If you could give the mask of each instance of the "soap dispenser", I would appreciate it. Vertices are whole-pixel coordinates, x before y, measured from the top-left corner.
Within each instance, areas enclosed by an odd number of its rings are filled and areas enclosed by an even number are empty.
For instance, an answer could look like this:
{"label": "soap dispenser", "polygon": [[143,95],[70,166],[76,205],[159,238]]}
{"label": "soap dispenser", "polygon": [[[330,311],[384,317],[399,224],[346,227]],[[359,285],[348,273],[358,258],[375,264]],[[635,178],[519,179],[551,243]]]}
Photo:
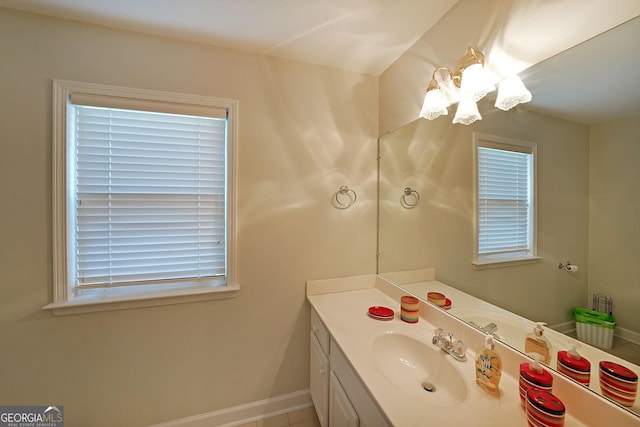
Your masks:
{"label": "soap dispenser", "polygon": [[486,335],[484,342],[484,348],[478,355],[476,359],[476,383],[487,392],[494,393],[498,391],[502,368],[502,362],[498,353],[494,350],[495,344],[494,344],[492,335]]}
{"label": "soap dispenser", "polygon": [[572,343],[570,351],[559,351],[557,357],[557,370],[580,383],[588,387],[590,383],[590,379],[591,365],[589,361],[578,353],[576,343]]}
{"label": "soap dispenser", "polygon": [[551,361],[551,345],[548,339],[544,335],[544,331],[543,326],[547,324],[543,322],[536,322],[536,327],[534,328],[532,333],[528,334],[525,340],[525,353],[536,353],[542,356],[540,362],[548,365]]}
{"label": "soap dispenser", "polygon": [[526,404],[527,396],[527,390],[532,387],[552,392],[553,380],[553,376],[540,365],[541,355],[537,353],[532,353],[527,355],[534,359],[530,362],[525,362],[520,364],[519,386],[520,398],[523,408]]}

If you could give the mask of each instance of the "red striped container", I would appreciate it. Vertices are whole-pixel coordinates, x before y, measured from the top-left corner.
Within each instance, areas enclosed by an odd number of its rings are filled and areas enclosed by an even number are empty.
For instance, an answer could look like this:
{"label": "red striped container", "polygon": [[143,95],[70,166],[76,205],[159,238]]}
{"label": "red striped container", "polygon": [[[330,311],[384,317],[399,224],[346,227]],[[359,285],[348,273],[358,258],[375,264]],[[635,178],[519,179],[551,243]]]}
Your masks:
{"label": "red striped container", "polygon": [[564,426],[564,422],[566,409],[562,401],[552,394],[551,392],[534,387],[527,390],[526,408],[527,414],[527,419],[529,426],[538,427],[560,427]]}
{"label": "red striped container", "polygon": [[526,407],[527,391],[531,388],[538,388],[545,391],[552,392],[553,378],[549,372],[542,368],[538,365],[533,367],[530,363],[526,362],[521,364],[520,365],[519,388],[520,397],[523,407]]}
{"label": "red striped container", "polygon": [[574,347],[572,350],[566,351],[559,351],[557,357],[557,370],[562,373],[580,383],[587,386],[590,384],[591,366],[590,362],[585,358],[579,355]]}
{"label": "red striped container", "polygon": [[638,375],[634,372],[627,368],[614,362],[608,361],[601,361],[599,364],[599,375],[601,391],[603,395],[625,407],[629,408],[633,406],[637,397],[638,381]]}

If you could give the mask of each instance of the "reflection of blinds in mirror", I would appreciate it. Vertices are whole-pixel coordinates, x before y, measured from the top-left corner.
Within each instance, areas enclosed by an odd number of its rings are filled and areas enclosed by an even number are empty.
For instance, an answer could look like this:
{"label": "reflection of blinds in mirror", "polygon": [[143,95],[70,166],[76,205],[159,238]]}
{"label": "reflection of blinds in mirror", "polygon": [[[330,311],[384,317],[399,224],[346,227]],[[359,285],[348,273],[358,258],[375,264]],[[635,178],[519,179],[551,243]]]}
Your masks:
{"label": "reflection of blinds in mirror", "polygon": [[501,256],[512,257],[532,255],[532,166],[533,154],[510,150],[484,147],[479,146],[477,150],[478,186],[477,190],[478,252],[480,257],[493,256]]}

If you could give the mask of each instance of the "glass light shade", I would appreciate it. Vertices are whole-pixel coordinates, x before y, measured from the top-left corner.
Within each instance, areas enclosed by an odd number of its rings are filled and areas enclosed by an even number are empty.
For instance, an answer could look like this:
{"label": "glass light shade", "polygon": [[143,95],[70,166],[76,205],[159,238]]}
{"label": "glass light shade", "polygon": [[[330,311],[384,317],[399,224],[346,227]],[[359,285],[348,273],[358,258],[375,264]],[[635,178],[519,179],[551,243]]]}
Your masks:
{"label": "glass light shade", "polygon": [[495,89],[495,86],[493,85],[488,77],[483,65],[478,63],[469,66],[462,71],[461,86],[460,90],[463,98],[469,96],[476,102],[483,98],[487,94]]}
{"label": "glass light shade", "polygon": [[447,105],[442,93],[441,89],[433,89],[427,91],[424,98],[424,101],[420,115],[420,116],[429,120],[432,120],[442,115],[448,115]]}
{"label": "glass light shade", "polygon": [[476,101],[472,98],[468,96],[463,96],[459,104],[455,115],[453,121],[454,125],[460,123],[460,124],[469,125],[477,120],[481,120],[482,118],[477,107]]}
{"label": "glass light shade", "polygon": [[497,96],[495,104],[495,107],[506,111],[521,103],[529,102],[532,98],[532,94],[525,86],[521,80],[517,75],[513,75],[500,82]]}
{"label": "glass light shade", "polygon": [[448,79],[439,83],[445,102],[447,106],[460,102],[460,91],[451,78]]}

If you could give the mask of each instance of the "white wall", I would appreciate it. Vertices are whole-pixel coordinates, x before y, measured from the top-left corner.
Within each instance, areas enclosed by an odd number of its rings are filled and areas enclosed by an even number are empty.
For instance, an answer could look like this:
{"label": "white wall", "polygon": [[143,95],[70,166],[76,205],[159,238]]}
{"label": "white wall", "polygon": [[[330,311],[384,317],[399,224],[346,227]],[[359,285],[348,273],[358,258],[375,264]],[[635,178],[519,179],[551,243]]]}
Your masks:
{"label": "white wall", "polygon": [[[0,340],[2,344],[0,404],[64,404],[67,425],[115,426],[144,425],[202,413],[308,388],[308,307],[305,301],[305,280],[372,273],[376,269],[376,169],[378,114],[378,78],[339,70],[15,12],[0,8],[0,201]],[[239,99],[238,181],[238,279],[242,289],[235,299],[140,309],[57,317],[40,309],[52,300],[51,161],[51,80],[55,78]],[[357,204],[346,210],[333,209],[330,199],[342,184],[351,186],[358,194]]]}
{"label": "white wall", "polygon": [[640,182],[640,115],[594,125],[591,129],[590,142],[590,213],[589,236],[589,298],[594,293],[602,293],[614,299],[614,313],[618,326],[636,334],[629,337],[636,340],[640,339],[640,288],[637,281],[640,276],[640,264],[637,257],[640,252],[640,195],[637,187]]}

